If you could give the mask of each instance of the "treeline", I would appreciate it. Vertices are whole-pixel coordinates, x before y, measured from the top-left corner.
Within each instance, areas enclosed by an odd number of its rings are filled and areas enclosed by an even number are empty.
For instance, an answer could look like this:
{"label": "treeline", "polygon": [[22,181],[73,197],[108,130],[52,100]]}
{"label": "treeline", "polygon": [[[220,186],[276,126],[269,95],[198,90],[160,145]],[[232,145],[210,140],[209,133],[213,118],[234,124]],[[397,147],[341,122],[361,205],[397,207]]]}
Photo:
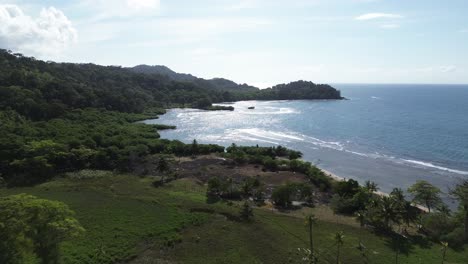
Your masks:
{"label": "treeline", "polygon": [[17,54],[12,54],[4,50],[0,50],[0,110],[12,109],[25,116],[34,120],[44,120],[59,117],[71,109],[96,108],[102,108],[107,110],[131,113],[140,113],[151,107],[169,107],[173,105],[201,107],[209,106],[215,102],[222,102],[232,99],[230,93],[205,88],[190,82],[176,82],[163,75],[152,74],[152,75],[136,73],[124,68],[111,66],[107,67],[90,64],[80,64],[45,62]]}
{"label": "treeline", "polygon": [[175,81],[165,75],[137,73],[129,69],[113,66],[102,66],[91,64],[80,64],[45,62],[4,50],[0,51],[0,110],[12,109],[25,116],[35,120],[42,120],[59,117],[69,110],[90,107],[129,113],[140,113],[150,107],[169,107],[175,105],[202,108],[210,107],[212,103],[253,99],[265,100],[278,99],[341,99],[340,92],[327,85],[317,85],[310,82],[297,82],[286,85],[279,85],[267,90],[251,89],[238,89],[227,80],[221,79],[215,79],[216,84],[225,88],[219,89],[214,86],[192,81]]}

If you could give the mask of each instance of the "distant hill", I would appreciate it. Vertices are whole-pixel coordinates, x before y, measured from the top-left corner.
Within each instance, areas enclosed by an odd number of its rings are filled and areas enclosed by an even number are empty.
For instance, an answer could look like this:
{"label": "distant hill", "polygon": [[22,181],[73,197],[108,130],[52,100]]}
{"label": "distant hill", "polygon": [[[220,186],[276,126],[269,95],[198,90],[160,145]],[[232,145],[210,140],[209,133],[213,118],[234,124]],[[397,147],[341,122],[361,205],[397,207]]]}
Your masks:
{"label": "distant hill", "polygon": [[254,92],[259,90],[259,88],[245,84],[238,84],[230,80],[222,78],[207,79],[199,78],[190,74],[178,73],[172,70],[166,66],[160,65],[148,66],[150,65],[139,65],[129,69],[134,72],[148,74],[157,74],[169,77],[172,81],[187,82],[192,82],[202,87],[209,89],[214,89],[222,91],[239,92]]}
{"label": "distant hill", "polygon": [[139,65],[129,69],[131,70],[138,73],[151,74],[157,74],[164,75],[168,77],[172,80],[179,81],[192,81],[197,79],[198,78],[190,74],[178,73],[163,65],[156,65],[152,66],[146,65]]}
{"label": "distant hill", "polygon": [[142,65],[132,68],[124,68],[116,66],[103,66],[91,64],[62,63],[46,62],[0,49],[0,106],[0,110],[15,110],[20,114],[33,120],[46,120],[61,116],[73,109],[100,108],[121,112],[134,113],[140,113],[151,107],[172,107],[176,106],[193,107],[205,109],[213,103],[228,102],[244,100],[283,100],[306,99],[342,99],[339,91],[328,85],[302,81],[278,85],[268,89],[261,89],[245,84],[238,84],[230,80],[219,78],[207,80],[188,74],[177,73],[164,66],[150,66]]}
{"label": "distant hill", "polygon": [[258,93],[257,98],[259,100],[294,100],[301,99],[305,100],[330,99],[344,99],[341,95],[340,91],[327,84],[316,84],[312,82],[300,80],[286,84],[280,84],[270,88],[262,90]]}

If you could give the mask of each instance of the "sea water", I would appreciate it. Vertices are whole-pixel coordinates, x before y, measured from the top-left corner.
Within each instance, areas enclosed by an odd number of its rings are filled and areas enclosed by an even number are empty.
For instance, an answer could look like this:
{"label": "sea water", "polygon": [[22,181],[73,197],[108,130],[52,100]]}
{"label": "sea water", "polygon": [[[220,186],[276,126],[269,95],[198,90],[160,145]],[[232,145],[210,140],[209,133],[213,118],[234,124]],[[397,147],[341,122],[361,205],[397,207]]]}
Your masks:
{"label": "sea water", "polygon": [[[159,119],[145,121],[149,123],[158,123],[178,126],[176,130],[161,131],[161,137],[171,139],[177,139],[187,143],[195,139],[201,143],[213,143],[227,146],[233,143],[240,145],[285,146],[302,152],[305,159],[343,178],[352,178],[362,182],[369,180],[376,182],[382,191],[388,192],[397,187],[405,189],[418,180],[426,180],[439,187],[445,192],[462,179],[468,178],[468,86],[458,85],[377,85],[337,84],[333,86],[342,91],[342,95],[350,100],[329,100],[265,101],[245,101],[233,103],[235,111],[205,111],[190,109],[173,109]],[[256,109],[247,109],[253,105]]]}

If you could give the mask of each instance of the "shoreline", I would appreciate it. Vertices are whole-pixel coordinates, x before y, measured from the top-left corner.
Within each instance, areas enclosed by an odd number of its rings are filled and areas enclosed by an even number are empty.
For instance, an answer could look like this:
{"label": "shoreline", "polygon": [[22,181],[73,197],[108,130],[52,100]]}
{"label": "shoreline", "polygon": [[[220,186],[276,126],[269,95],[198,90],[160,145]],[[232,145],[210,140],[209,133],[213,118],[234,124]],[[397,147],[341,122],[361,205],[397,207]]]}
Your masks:
{"label": "shoreline", "polygon": [[[318,168],[323,171],[326,175],[334,180],[339,181],[346,181],[347,179],[348,178],[342,177],[341,177],[333,173],[328,170],[323,169],[319,167]],[[381,196],[389,196],[389,193],[384,192],[380,191],[373,192]]]}

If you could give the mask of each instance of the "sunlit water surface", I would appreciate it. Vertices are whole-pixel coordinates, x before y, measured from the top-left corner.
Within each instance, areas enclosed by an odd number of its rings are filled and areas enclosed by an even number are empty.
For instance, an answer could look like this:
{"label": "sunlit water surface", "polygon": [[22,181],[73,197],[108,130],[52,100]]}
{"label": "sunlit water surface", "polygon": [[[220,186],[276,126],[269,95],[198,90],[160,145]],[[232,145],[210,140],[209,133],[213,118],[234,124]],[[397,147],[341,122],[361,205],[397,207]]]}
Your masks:
{"label": "sunlit water surface", "polygon": [[[279,145],[302,151],[305,159],[342,177],[356,179],[360,181],[371,180],[377,182],[382,190],[387,192],[396,187],[406,188],[419,179],[427,180],[445,190],[463,178],[468,178],[468,86],[418,85],[334,85],[350,100],[334,101],[246,101],[234,103],[235,111],[204,111],[189,109],[177,109],[171,110],[157,120],[149,120],[145,122],[177,125],[177,130],[161,131],[162,138],[177,139],[187,143],[195,139],[202,143],[214,143],[227,146],[234,142],[240,145],[260,145],[264,146]],[[249,106],[255,106],[255,110],[248,110]]]}

